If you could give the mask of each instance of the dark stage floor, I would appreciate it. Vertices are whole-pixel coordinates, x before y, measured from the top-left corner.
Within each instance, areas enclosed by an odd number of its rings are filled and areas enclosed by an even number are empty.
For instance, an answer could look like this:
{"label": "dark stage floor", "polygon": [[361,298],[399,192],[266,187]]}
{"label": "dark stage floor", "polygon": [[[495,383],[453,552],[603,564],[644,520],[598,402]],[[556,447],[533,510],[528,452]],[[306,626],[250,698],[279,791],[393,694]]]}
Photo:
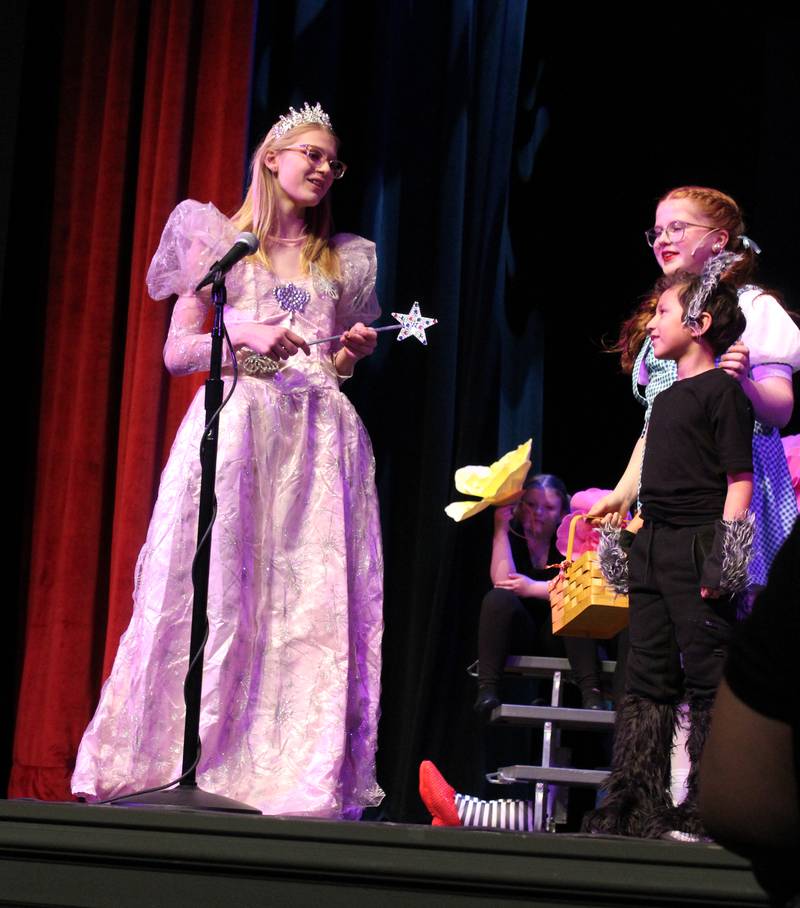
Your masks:
{"label": "dark stage floor", "polygon": [[768,904],[745,861],[714,845],[689,845],[576,836],[490,832],[396,824],[332,822],[18,801],[0,802],[0,906],[172,906],[358,906],[452,906],[532,904],[543,906],[670,906],[689,905],[751,906]]}

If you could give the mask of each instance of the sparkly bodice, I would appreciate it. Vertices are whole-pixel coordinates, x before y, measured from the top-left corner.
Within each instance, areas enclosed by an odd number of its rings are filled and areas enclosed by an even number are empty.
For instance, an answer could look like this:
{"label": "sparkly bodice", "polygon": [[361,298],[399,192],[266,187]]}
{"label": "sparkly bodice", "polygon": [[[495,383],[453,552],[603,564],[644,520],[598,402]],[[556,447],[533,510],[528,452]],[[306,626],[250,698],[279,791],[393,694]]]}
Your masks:
{"label": "sparkly bodice", "polygon": [[[358,321],[370,324],[381,313],[375,296],[376,258],[374,244],[359,236],[338,233],[330,243],[338,254],[341,274],[339,281],[329,281],[312,265],[309,274],[288,281],[278,279],[265,265],[251,257],[237,264],[227,275],[226,324],[247,323],[287,326],[308,341],[340,334]],[[157,300],[177,293],[179,298],[175,306],[165,347],[165,362],[174,375],[208,369],[211,340],[205,329],[210,301],[206,292],[196,296],[192,288],[213,263],[233,245],[238,229],[212,205],[186,200],[173,210],[147,276],[148,291]],[[314,385],[337,383],[330,357],[338,345],[334,342],[313,346],[310,358],[300,352],[280,368],[284,387],[310,382]],[[245,349],[236,352],[240,362],[252,352]],[[226,350],[224,371],[231,371]]]}

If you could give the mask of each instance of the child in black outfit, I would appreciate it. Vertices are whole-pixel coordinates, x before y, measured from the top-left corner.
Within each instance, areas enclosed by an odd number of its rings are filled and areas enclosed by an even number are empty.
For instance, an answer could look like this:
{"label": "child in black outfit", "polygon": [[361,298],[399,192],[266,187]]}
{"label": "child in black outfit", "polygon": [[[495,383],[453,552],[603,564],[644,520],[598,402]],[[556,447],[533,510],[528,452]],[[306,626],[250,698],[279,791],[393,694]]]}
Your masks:
{"label": "child in black outfit", "polygon": [[[644,525],[634,538],[628,559],[631,643],[625,697],[618,709],[611,774],[604,787],[607,794],[601,807],[586,816],[583,829],[591,832],[691,840],[704,834],[696,809],[698,763],[709,726],[711,702],[721,676],[725,652],[736,610],[731,595],[745,587],[753,521],[748,513],[752,492],[752,406],[738,383],[715,365],[715,358],[739,338],[746,324],[734,288],[718,278],[733,256],[725,253],[708,262],[702,276],[680,273],[664,278],[656,287],[660,300],[648,328],[656,357],[675,360],[679,380],[656,397],[647,433],[639,497]],[[686,799],[680,807],[672,807],[669,793],[671,752],[677,706],[687,696],[691,721],[687,748],[691,763]],[[609,536],[601,547],[601,559],[609,566]]]}

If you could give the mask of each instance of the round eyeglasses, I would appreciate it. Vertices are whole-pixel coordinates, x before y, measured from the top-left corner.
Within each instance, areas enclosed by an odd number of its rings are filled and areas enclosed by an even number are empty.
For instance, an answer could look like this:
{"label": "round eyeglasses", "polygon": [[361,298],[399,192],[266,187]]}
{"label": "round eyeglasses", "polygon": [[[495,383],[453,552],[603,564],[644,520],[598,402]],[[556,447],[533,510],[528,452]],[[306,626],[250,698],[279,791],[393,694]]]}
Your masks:
{"label": "round eyeglasses", "polygon": [[318,168],[327,163],[333,179],[337,180],[342,178],[347,169],[347,165],[342,161],[333,158],[329,158],[323,150],[316,146],[308,144],[303,144],[295,146],[287,146],[279,151],[293,150],[304,154],[314,168]]}
{"label": "round eyeglasses", "polygon": [[721,228],[678,220],[674,220],[664,227],[656,226],[645,231],[645,237],[647,242],[650,247],[654,247],[657,240],[664,234],[668,243],[676,243],[682,241],[685,235],[685,231],[687,227],[697,227],[706,229],[708,233]]}

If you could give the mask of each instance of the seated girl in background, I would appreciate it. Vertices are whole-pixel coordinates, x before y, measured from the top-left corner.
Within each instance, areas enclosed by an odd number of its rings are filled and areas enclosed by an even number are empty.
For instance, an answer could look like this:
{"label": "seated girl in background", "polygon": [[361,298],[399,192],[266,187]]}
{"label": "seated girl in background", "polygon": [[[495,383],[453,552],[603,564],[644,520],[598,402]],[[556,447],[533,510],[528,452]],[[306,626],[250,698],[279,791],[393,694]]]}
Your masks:
{"label": "seated girl in background", "polygon": [[517,505],[497,508],[495,512],[490,575],[494,588],[487,593],[482,602],[479,627],[479,687],[475,710],[486,716],[501,702],[499,687],[507,656],[511,653],[561,657],[566,653],[571,665],[573,677],[580,688],[583,708],[604,709],[604,698],[600,688],[597,649],[594,641],[581,638],[555,638],[552,633],[548,583],[559,571],[554,566],[564,559],[555,546],[555,535],[561,521],[570,512],[570,499],[562,479],[550,474],[540,474],[528,477],[523,490],[523,496]]}

